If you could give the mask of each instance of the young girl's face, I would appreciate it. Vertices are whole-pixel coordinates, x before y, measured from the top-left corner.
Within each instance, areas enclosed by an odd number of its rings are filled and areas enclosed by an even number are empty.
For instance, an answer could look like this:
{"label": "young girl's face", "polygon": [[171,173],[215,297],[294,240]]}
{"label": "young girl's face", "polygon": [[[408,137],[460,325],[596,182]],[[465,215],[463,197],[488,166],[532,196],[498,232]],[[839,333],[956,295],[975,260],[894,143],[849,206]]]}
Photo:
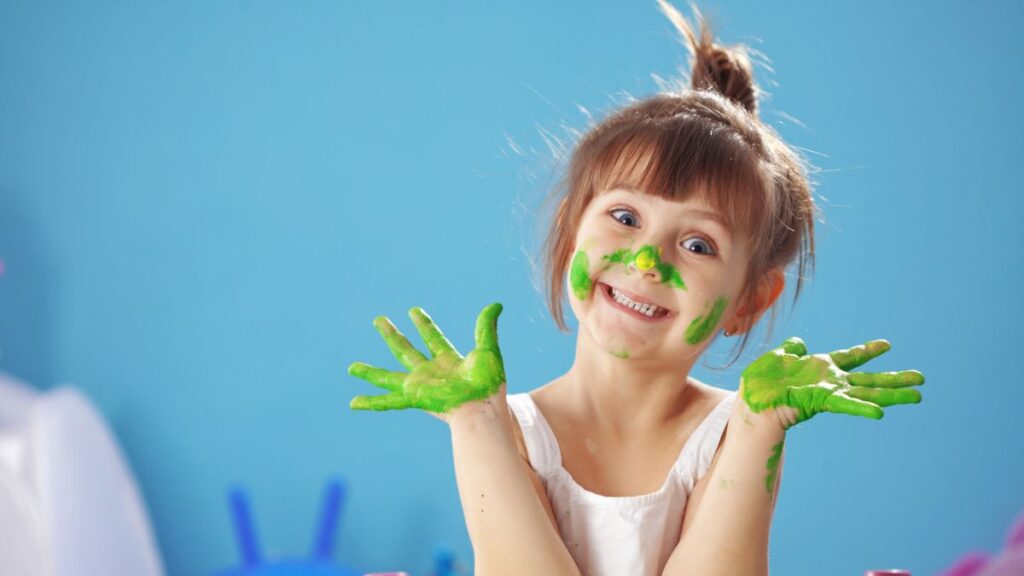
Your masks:
{"label": "young girl's face", "polygon": [[673,201],[629,189],[617,188],[598,193],[584,212],[576,238],[574,254],[568,277],[571,307],[579,323],[582,336],[588,336],[599,349],[621,358],[655,360],[674,363],[698,356],[717,330],[732,326],[736,301],[743,287],[748,251],[745,240],[729,230],[720,214],[696,195],[684,201]]}

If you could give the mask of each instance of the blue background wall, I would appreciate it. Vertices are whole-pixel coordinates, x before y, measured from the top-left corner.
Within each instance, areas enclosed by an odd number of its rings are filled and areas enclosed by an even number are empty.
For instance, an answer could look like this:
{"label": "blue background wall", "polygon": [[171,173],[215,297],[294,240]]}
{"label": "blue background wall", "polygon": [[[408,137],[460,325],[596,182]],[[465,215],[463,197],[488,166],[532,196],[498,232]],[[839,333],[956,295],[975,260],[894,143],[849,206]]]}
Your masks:
{"label": "blue background wall", "polygon": [[[241,481],[251,489],[262,541],[271,553],[307,550],[322,484],[333,473],[348,478],[352,497],[343,522],[339,558],[357,568],[427,573],[434,544],[447,543],[468,563],[471,552],[461,516],[445,425],[421,413],[353,414],[346,402],[370,387],[344,374],[353,359],[397,367],[369,324],[375,314],[389,314],[410,331],[404,312],[414,304],[427,308],[458,346],[469,347],[476,312],[491,300],[506,303],[500,329],[513,393],[536,387],[569,367],[574,339],[556,331],[530,276],[537,251],[537,209],[555,169],[546,140],[587,125],[583,108],[599,117],[627,93],[644,97],[657,89],[650,73],[670,77],[685,60],[685,51],[652,0],[634,2],[394,3],[346,2],[0,2],[0,259],[0,368],[46,388],[70,382],[84,389],[110,420],[142,484],[169,575],[203,574],[234,564],[236,556],[223,493],[228,484]],[[703,2],[725,43],[747,42],[772,58],[775,74],[759,70],[761,84],[773,94],[762,114],[820,167],[819,269],[792,314],[783,314],[771,341],[799,334],[818,352],[884,336],[895,350],[873,364],[876,369],[920,368],[929,377],[922,406],[892,408],[882,422],[825,416],[790,433],[785,480],[773,531],[772,568],[777,574],[855,574],[872,567],[905,566],[922,575],[937,571],[969,548],[996,549],[1024,498],[1017,332],[1022,321],[1021,283],[1022,48],[1020,3],[747,2]],[[697,377],[734,389],[739,368],[701,371]]]}

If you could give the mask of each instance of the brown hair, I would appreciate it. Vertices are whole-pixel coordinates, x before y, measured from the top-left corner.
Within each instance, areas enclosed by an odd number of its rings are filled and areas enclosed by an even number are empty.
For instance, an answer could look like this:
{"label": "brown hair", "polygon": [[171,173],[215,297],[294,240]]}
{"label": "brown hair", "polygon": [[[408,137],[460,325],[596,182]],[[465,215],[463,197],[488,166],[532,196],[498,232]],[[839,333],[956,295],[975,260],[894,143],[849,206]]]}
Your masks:
{"label": "brown hair", "polygon": [[[664,0],[658,0],[662,10],[682,35],[691,55],[690,88],[647,98],[616,111],[588,131],[577,144],[559,184],[552,193],[558,205],[544,247],[548,304],[559,329],[568,331],[563,315],[564,283],[581,217],[596,193],[622,185],[677,202],[697,194],[723,215],[732,230],[742,230],[752,246],[741,303],[749,307],[754,303],[758,279],[774,268],[784,268],[796,259],[797,265],[796,301],[806,271],[814,265],[814,204],[804,159],[756,116],[758,89],[754,82],[751,63],[744,45],[725,47],[714,43],[712,32],[695,5],[691,5],[700,28],[699,39],[684,17]],[[750,336],[748,329],[739,345],[738,357]]]}

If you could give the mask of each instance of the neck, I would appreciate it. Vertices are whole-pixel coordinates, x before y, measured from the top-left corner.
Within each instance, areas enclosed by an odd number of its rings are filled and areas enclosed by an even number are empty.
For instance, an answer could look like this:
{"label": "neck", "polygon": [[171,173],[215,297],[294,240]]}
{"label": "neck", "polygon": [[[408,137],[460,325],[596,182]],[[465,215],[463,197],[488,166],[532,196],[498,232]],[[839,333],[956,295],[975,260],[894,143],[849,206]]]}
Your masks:
{"label": "neck", "polygon": [[573,365],[560,381],[563,392],[573,398],[573,405],[580,407],[581,416],[599,428],[614,432],[644,431],[658,428],[677,418],[690,403],[693,391],[688,375],[697,358],[682,359],[674,363],[666,363],[663,359],[647,358],[642,355],[626,358],[620,358],[599,347],[585,330],[579,330],[577,338],[576,355]]}

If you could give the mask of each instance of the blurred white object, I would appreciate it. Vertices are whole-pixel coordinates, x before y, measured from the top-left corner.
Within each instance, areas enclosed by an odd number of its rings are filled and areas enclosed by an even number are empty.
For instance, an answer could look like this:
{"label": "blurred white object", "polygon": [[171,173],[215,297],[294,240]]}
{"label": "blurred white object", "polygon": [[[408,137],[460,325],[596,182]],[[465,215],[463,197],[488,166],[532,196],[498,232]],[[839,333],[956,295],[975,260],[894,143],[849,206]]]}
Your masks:
{"label": "blurred white object", "polygon": [[41,393],[0,373],[0,575],[39,576],[163,576],[163,569],[148,518],[133,476],[114,438],[91,402],[75,389],[63,388]]}

